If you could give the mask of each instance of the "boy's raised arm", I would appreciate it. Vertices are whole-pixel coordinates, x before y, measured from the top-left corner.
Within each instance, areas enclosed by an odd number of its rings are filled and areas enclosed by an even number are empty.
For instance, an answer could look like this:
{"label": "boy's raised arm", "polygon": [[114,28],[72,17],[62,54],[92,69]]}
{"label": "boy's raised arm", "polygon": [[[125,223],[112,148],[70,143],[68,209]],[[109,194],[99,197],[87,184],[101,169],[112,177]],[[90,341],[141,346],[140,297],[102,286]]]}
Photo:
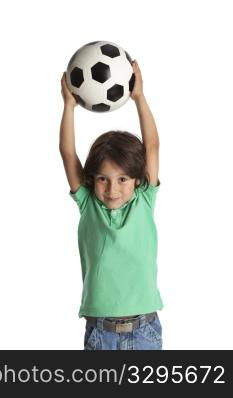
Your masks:
{"label": "boy's raised arm", "polygon": [[146,169],[149,175],[151,185],[157,186],[160,182],[158,177],[159,167],[159,138],[157,129],[153,115],[148,105],[145,97],[143,93],[143,83],[141,73],[138,65],[134,62],[132,66],[135,74],[135,78],[136,78],[133,90],[131,94],[131,98],[135,101],[139,117],[142,137],[146,152],[145,157],[146,165]]}
{"label": "boy's raised arm", "polygon": [[65,73],[64,71],[61,81],[61,92],[63,97],[64,103],[64,107],[63,114],[61,122],[60,131],[60,139],[59,148],[62,155],[72,155],[76,154],[75,147],[75,143],[74,120],[74,109],[77,103],[71,92],[68,89],[66,81]]}
{"label": "boy's raised arm", "polygon": [[62,118],[60,128],[60,137],[59,148],[61,155],[74,155],[76,154],[75,141],[74,118],[74,108],[72,105],[68,104],[64,104],[64,106]]}
{"label": "boy's raised arm", "polygon": [[137,109],[139,117],[142,136],[143,141],[146,148],[148,148],[154,145],[159,147],[159,138],[157,129],[155,121],[153,115],[151,111],[144,95],[141,95],[135,99],[135,102]]}
{"label": "boy's raised arm", "polygon": [[65,72],[61,80],[62,88],[62,94],[64,101],[64,108],[61,122],[60,131],[60,138],[59,147],[60,153],[62,157],[64,166],[66,173],[67,178],[72,192],[76,192],[82,182],[83,168],[79,159],[76,153],[75,142],[74,117],[74,109],[77,103],[73,96],[68,89],[65,79]]}
{"label": "boy's raised arm", "polygon": [[135,60],[132,65],[134,71],[135,77],[135,82],[133,90],[131,94],[131,97],[135,102],[137,109],[140,122],[142,137],[145,148],[149,148],[153,146],[159,146],[159,138],[157,129],[155,121],[152,113],[147,102],[143,92],[143,83],[140,68]]}

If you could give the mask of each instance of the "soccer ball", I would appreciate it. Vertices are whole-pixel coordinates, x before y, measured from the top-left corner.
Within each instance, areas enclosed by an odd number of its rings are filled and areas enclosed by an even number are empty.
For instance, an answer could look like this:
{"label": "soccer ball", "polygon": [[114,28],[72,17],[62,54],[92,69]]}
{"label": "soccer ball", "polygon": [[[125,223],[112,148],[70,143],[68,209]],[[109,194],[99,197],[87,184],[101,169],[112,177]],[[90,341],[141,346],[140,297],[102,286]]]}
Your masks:
{"label": "soccer ball", "polygon": [[67,67],[66,76],[67,85],[76,100],[81,106],[90,111],[99,112],[110,112],[117,109],[127,102],[133,89],[135,81],[135,74],[133,73],[132,60],[129,54],[122,48],[118,45],[107,41],[96,41],[87,44],[78,49],[73,55],[70,60]]}

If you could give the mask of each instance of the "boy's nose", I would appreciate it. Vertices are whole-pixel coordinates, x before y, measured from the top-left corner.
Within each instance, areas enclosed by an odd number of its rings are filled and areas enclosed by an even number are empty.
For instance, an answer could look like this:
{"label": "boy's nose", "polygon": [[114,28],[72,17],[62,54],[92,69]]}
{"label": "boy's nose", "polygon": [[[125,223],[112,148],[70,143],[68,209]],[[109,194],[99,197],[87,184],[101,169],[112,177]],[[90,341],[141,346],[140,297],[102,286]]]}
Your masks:
{"label": "boy's nose", "polygon": [[112,185],[113,186],[109,186],[106,193],[108,194],[106,195],[112,198],[118,197],[118,193],[116,187]]}

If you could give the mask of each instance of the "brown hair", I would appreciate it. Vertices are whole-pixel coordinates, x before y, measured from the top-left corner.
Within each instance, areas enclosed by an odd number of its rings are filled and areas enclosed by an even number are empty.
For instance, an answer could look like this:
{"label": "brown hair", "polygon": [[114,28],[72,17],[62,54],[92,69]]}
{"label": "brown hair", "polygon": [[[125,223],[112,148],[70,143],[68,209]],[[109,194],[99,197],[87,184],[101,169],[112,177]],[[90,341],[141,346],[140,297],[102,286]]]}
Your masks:
{"label": "brown hair", "polygon": [[99,172],[102,162],[106,160],[112,161],[122,168],[126,174],[132,178],[140,179],[140,183],[136,186],[142,186],[148,188],[150,181],[149,175],[146,170],[145,153],[145,146],[137,136],[126,131],[114,130],[116,131],[109,131],[99,136],[93,143],[89,151],[83,170],[83,184],[94,192],[94,178]]}

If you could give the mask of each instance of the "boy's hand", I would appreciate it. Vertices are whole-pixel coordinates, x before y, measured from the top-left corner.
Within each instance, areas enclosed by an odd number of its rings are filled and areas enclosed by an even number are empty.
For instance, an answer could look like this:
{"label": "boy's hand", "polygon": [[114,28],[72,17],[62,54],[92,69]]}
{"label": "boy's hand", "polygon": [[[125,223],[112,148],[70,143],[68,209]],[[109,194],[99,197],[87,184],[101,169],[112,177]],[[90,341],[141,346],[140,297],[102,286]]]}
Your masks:
{"label": "boy's hand", "polygon": [[73,95],[68,88],[66,81],[66,72],[64,72],[62,76],[61,83],[61,87],[62,87],[61,91],[63,98],[65,106],[66,105],[72,105],[70,106],[74,107],[78,104]]}
{"label": "boy's hand", "polygon": [[140,69],[136,60],[132,62],[132,65],[135,76],[135,81],[133,90],[131,94],[131,98],[134,100],[135,100],[139,97],[143,95],[143,82],[141,73]]}

